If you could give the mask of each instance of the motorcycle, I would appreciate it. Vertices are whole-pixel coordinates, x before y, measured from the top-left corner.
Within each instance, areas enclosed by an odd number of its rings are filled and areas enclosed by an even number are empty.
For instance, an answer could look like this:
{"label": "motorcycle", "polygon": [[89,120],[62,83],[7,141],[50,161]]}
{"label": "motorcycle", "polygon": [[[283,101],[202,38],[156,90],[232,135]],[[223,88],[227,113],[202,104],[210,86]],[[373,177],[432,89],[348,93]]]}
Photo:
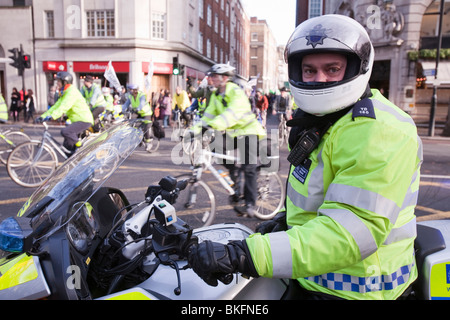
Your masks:
{"label": "motorcycle", "polygon": [[[91,141],[68,160],[40,187],[35,191],[16,216],[5,219],[0,225],[0,300],[28,300],[37,299],[60,300],[169,300],[275,300],[296,298],[287,279],[248,278],[238,273],[224,277],[217,287],[211,287],[195,274],[189,266],[186,257],[190,247],[206,240],[224,243],[235,240],[242,240],[252,234],[252,230],[243,225],[235,223],[220,224],[194,230],[177,215],[173,205],[187,184],[185,180],[178,181],[170,176],[163,178],[158,185],[149,185],[143,201],[131,205],[122,191],[105,185],[106,181],[123,162],[130,156],[142,140],[143,132],[131,123],[121,123],[110,128]],[[417,225],[416,258],[420,274],[418,279],[408,292],[408,299],[450,299],[450,232],[450,221],[424,221]]]}
{"label": "motorcycle", "polygon": [[129,157],[142,141],[143,133],[130,122],[116,125],[102,133],[70,158],[37,190],[23,206],[16,217],[7,218],[0,225],[0,247],[2,254],[0,261],[0,299],[17,300],[45,299],[66,300],[152,299],[206,300],[215,299],[279,299],[286,289],[286,281],[271,279],[247,279],[237,274],[222,280],[229,285],[221,284],[216,287],[209,286],[189,268],[186,257],[188,248],[200,241],[209,240],[223,242],[244,239],[253,232],[242,224],[222,224],[194,230],[177,216],[173,206],[179,194],[187,186],[187,180],[178,181],[170,176],[162,179],[158,185],[149,186],[142,202],[131,204],[121,190],[105,186],[105,182],[123,162]]}

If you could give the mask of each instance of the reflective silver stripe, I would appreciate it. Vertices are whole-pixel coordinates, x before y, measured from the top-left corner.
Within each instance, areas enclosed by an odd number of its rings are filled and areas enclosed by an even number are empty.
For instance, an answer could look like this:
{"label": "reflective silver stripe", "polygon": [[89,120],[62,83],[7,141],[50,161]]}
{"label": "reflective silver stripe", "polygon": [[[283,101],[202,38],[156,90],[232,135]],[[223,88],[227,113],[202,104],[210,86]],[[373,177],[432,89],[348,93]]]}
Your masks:
{"label": "reflective silver stripe", "polygon": [[304,196],[296,191],[292,184],[291,179],[295,180],[295,178],[288,179],[287,191],[287,195],[294,205],[306,211],[316,212],[323,203],[324,199],[323,188],[323,172],[324,164],[322,158],[322,149],[317,157],[318,161],[317,167],[309,174],[308,191],[308,196]]}
{"label": "reflective silver stripe", "polygon": [[215,115],[208,113],[204,113],[203,117],[206,117],[207,119],[211,119],[210,120],[215,118]]}
{"label": "reflective silver stripe", "polygon": [[285,232],[277,232],[268,234],[272,255],[273,278],[286,278],[291,279],[293,275],[293,264],[291,248],[288,234]]}
{"label": "reflective silver stripe", "polygon": [[331,184],[325,197],[325,201],[330,201],[343,203],[374,212],[375,213],[388,218],[394,225],[399,215],[400,209],[395,202],[380,195],[374,192],[352,186],[339,184]]}
{"label": "reflective silver stripe", "polygon": [[416,125],[411,117],[407,117],[403,116],[393,108],[390,106],[383,103],[382,102],[375,99],[370,100],[373,102],[374,107],[375,107],[380,110],[388,113],[394,116],[398,121],[410,124],[415,127]]}
{"label": "reflective silver stripe", "polygon": [[384,245],[388,245],[402,240],[409,239],[416,237],[417,233],[417,231],[416,218],[414,217],[411,221],[398,228],[396,228],[392,229],[389,235],[386,240],[385,239]]}
{"label": "reflective silver stripe", "polygon": [[[305,279],[316,283],[331,290],[344,291],[363,293],[392,290],[408,282],[415,264],[414,262],[409,265],[406,265],[400,268],[391,274],[387,275],[379,275],[367,277],[360,277],[344,274],[330,273],[318,276],[314,276],[306,278]],[[375,268],[371,271],[376,271],[376,266]]]}
{"label": "reflective silver stripe", "polygon": [[341,225],[351,234],[359,248],[361,257],[361,260],[363,260],[372,254],[377,251],[378,248],[372,234],[368,228],[355,214],[350,211],[342,209],[323,209],[319,211],[324,215],[329,217]]}

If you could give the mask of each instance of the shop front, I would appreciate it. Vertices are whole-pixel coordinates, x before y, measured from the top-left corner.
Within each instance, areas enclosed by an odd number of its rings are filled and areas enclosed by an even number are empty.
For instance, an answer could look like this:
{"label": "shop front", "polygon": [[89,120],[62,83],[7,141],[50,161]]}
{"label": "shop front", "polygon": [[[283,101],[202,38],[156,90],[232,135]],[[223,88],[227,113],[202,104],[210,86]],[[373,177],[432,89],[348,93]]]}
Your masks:
{"label": "shop front", "polygon": [[[73,72],[75,73],[78,80],[78,84],[79,88],[83,87],[85,76],[90,75],[94,77],[96,83],[102,87],[104,86],[111,87],[108,81],[104,78],[104,74],[108,66],[109,61],[102,61],[104,62],[97,61],[93,62],[85,61],[74,61],[73,64]],[[112,64],[116,73],[118,79],[120,83],[124,86],[128,83],[130,68],[130,62],[114,62],[113,60]]]}

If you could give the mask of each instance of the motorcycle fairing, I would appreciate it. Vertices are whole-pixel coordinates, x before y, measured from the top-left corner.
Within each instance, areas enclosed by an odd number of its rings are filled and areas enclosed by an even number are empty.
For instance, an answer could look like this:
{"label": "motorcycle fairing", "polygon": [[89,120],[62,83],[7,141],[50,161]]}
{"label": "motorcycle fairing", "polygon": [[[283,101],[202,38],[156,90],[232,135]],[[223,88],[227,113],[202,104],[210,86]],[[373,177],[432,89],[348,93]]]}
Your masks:
{"label": "motorcycle fairing", "polygon": [[50,295],[50,290],[42,271],[39,258],[34,256],[29,256],[26,254],[21,254],[14,258],[7,260],[4,264],[0,265],[0,270],[1,274],[0,279],[0,300],[21,300],[25,299],[30,300],[42,299]]}

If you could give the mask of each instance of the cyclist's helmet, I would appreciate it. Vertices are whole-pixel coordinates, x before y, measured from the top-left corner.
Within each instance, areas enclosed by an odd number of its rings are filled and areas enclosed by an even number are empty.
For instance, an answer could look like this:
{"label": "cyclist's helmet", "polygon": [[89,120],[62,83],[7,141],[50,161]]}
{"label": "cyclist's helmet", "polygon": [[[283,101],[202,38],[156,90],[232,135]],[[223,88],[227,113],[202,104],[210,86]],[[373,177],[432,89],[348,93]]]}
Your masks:
{"label": "cyclist's helmet", "polygon": [[[285,51],[285,59],[288,64],[289,80],[296,105],[302,110],[310,114],[323,115],[339,111],[355,103],[363,96],[367,89],[372,70],[374,58],[374,49],[367,33],[363,26],[350,17],[334,14],[312,18],[300,24],[295,30],[288,41]],[[302,78],[302,60],[304,56],[317,53],[339,53],[347,56],[347,66],[344,80],[332,82],[304,82]]]}
{"label": "cyclist's helmet", "polygon": [[232,77],[235,75],[235,68],[228,64],[215,64],[217,65],[213,65],[208,72],[210,74],[215,74],[224,75]]}
{"label": "cyclist's helmet", "polygon": [[56,76],[56,80],[57,79],[61,80],[64,85],[69,84],[73,84],[73,77],[70,73],[66,72],[58,72]]}

